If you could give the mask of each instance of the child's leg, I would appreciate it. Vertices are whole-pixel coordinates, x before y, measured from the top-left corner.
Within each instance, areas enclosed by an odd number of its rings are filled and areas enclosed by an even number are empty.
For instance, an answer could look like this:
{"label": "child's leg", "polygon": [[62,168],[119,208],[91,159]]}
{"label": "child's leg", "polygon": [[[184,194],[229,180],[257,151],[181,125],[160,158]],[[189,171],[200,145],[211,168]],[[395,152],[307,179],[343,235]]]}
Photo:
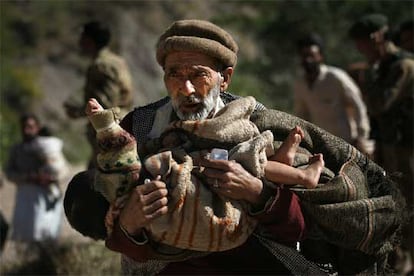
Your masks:
{"label": "child's leg", "polygon": [[297,185],[297,184],[305,186],[307,188],[314,188],[317,186],[322,169],[324,166],[324,162],[322,154],[317,154],[309,158],[309,166],[305,169],[301,169],[295,168],[285,164],[275,161],[268,161],[265,168],[265,177],[269,180],[276,183],[290,185]]}
{"label": "child's leg", "polygon": [[304,133],[302,129],[298,126],[297,126],[291,130],[288,136],[282,144],[275,152],[274,156],[269,157],[269,160],[275,161],[286,164],[287,165],[292,165],[294,160],[294,157],[296,153],[298,147],[301,141],[304,136]]}

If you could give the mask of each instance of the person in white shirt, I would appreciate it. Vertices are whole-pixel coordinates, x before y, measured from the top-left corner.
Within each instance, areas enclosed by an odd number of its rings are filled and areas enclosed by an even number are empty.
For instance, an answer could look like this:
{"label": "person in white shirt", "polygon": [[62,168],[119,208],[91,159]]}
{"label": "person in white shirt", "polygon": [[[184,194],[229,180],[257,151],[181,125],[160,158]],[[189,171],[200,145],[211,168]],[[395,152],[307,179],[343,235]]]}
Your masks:
{"label": "person in white shirt", "polygon": [[319,35],[312,33],[302,38],[297,42],[298,50],[304,74],[296,79],[294,86],[294,111],[297,116],[309,121],[322,128],[343,139],[349,143],[355,146],[361,151],[367,154],[372,154],[374,149],[374,144],[369,138],[370,126],[365,104],[362,99],[361,93],[357,85],[347,73],[342,69],[324,64],[323,47],[323,42]]}
{"label": "person in white shirt", "polygon": [[58,240],[62,221],[62,203],[63,199],[58,188],[68,171],[66,160],[62,152],[63,143],[59,138],[51,136],[47,137],[40,136],[41,124],[37,116],[33,114],[23,114],[20,119],[20,124],[22,137],[22,141],[17,143],[11,147],[8,160],[5,167],[5,174],[8,179],[16,185],[16,191],[15,204],[12,222],[11,239],[20,243],[44,242],[49,243]]}

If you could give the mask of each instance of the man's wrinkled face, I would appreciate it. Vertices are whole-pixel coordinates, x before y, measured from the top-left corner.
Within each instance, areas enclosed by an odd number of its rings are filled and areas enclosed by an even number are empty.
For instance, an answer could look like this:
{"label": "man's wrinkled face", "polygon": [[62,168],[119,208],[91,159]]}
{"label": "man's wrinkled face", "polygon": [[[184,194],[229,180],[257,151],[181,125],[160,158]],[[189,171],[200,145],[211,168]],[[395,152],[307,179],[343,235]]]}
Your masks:
{"label": "man's wrinkled face", "polygon": [[319,67],[323,60],[323,57],[320,51],[320,47],[316,45],[312,45],[308,47],[303,47],[300,51],[301,64],[304,69],[306,73],[310,73],[310,74],[319,72]]}
{"label": "man's wrinkled face", "polygon": [[35,119],[31,118],[28,118],[24,123],[23,121],[22,130],[23,139],[26,141],[30,140],[34,138],[38,135],[40,128],[40,127],[38,123]]}
{"label": "man's wrinkled face", "polygon": [[178,117],[182,120],[198,120],[207,118],[214,112],[220,92],[220,87],[222,80],[220,73],[216,71],[217,63],[213,58],[200,53],[183,51],[181,52],[175,52],[171,53],[166,57],[164,69],[164,81],[169,94],[171,98],[173,107]]}

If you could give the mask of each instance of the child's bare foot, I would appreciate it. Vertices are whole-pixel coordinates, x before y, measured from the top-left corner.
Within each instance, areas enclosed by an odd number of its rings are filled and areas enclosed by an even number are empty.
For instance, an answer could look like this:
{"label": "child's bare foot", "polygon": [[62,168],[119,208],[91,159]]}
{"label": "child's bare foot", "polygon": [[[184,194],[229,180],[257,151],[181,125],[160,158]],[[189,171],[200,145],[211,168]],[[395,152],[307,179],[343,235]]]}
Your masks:
{"label": "child's bare foot", "polygon": [[86,115],[89,116],[95,114],[96,112],[104,110],[103,108],[95,98],[90,98],[86,106],[85,111]]}
{"label": "child's bare foot", "polygon": [[306,175],[306,177],[304,181],[304,186],[307,188],[312,189],[316,187],[319,181],[320,175],[323,168],[325,164],[323,159],[323,155],[321,154],[316,154],[309,158],[309,164],[307,168],[305,169]]}
{"label": "child's bare foot", "polygon": [[282,144],[276,151],[273,159],[272,157],[271,159],[288,165],[292,165],[294,160],[295,155],[298,147],[304,136],[304,133],[302,129],[298,126],[297,126],[291,130],[288,136]]}

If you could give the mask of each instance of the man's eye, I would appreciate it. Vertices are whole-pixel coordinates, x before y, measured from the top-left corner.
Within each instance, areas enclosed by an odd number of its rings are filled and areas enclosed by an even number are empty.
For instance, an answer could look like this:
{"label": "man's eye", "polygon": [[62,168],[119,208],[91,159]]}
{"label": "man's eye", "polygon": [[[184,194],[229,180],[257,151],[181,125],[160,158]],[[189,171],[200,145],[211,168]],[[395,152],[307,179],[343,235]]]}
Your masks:
{"label": "man's eye", "polygon": [[197,72],[195,73],[195,77],[206,77],[209,75],[205,72],[201,71],[202,72]]}
{"label": "man's eye", "polygon": [[167,75],[169,79],[174,80],[181,80],[181,75],[177,73],[173,72],[174,73],[170,73]]}
{"label": "man's eye", "polygon": [[209,76],[208,73],[204,72],[197,72],[193,74],[192,79],[196,81],[201,81],[203,80]]}

